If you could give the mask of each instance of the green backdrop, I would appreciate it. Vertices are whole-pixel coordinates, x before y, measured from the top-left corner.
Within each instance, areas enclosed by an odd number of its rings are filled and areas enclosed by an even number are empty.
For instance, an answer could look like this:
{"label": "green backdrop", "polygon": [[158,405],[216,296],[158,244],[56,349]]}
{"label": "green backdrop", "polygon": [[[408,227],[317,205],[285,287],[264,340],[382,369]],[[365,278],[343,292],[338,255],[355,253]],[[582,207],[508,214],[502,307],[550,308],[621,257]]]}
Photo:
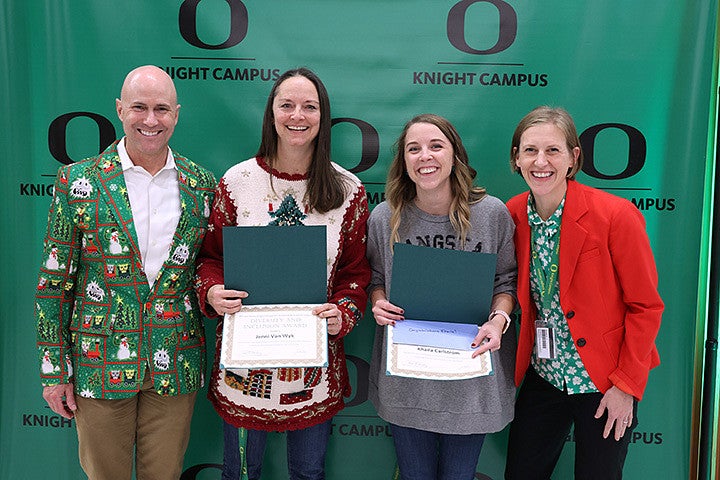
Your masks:
{"label": "green backdrop", "polygon": [[[220,175],[231,165],[252,156],[258,146],[262,112],[272,81],[285,69],[305,65],[316,71],[326,84],[332,100],[334,160],[357,173],[367,187],[372,207],[381,200],[385,175],[395,140],[404,122],[417,113],[434,112],[450,118],[462,136],[482,185],[504,200],[525,189],[523,180],[509,171],[507,158],[512,131],[523,114],[539,104],[563,105],[574,115],[585,148],[586,165],[578,180],[633,200],[645,216],[660,275],[660,292],[667,306],[657,342],[663,364],[652,372],[626,464],[626,479],[686,478],[692,469],[695,395],[702,342],[707,254],[711,161],[717,82],[717,0],[697,0],[612,2],[549,0],[379,0],[309,1],[171,0],[104,2],[93,0],[3,0],[0,4],[0,116],[1,192],[0,356],[4,382],[0,396],[0,478],[80,477],[74,425],[53,415],[42,400],[34,342],[33,296],[53,177],[60,164],[93,155],[122,131],[113,106],[125,74],[137,65],[156,64],[174,76],[182,109],[171,146]],[[390,478],[395,464],[390,432],[367,400],[367,372],[374,321],[369,314],[346,342],[354,391],[347,408],[335,418],[327,462],[328,478],[359,479]],[[221,422],[202,395],[196,408],[184,479],[219,479]],[[477,478],[501,479],[506,431],[488,437],[481,456]],[[283,438],[274,434],[267,450],[266,479],[285,477]],[[557,478],[572,478],[571,438],[557,469]],[[206,328],[211,334],[215,323],[207,320]]]}

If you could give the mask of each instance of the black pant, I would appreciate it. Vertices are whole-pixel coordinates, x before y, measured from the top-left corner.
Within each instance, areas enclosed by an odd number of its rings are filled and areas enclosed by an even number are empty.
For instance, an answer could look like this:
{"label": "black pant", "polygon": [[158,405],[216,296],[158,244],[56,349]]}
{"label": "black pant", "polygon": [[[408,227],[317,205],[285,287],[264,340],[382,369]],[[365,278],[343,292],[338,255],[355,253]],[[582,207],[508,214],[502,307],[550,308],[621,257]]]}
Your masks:
{"label": "black pant", "polygon": [[595,420],[594,415],[603,396],[601,393],[569,394],[556,388],[538,375],[532,367],[527,372],[516,402],[515,415],[510,431],[505,476],[506,480],[550,479],[572,425],[574,425],[575,447],[575,479],[582,480],[590,479],[607,480],[622,478],[622,471],[631,435],[637,424],[637,400],[633,404],[633,420],[619,441],[614,440],[614,428],[606,440],[602,437],[608,413]]}

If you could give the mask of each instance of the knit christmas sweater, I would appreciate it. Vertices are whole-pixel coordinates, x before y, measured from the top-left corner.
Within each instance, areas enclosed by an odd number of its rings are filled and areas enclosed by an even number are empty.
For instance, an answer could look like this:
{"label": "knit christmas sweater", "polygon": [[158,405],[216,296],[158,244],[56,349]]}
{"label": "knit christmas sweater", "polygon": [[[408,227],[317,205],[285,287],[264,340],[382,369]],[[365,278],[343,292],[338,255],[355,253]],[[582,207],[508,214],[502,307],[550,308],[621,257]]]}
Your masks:
{"label": "knit christmas sweater", "polygon": [[[249,429],[273,431],[296,430],[325,422],[344,407],[343,396],[350,396],[351,390],[345,360],[343,337],[350,332],[362,316],[367,300],[366,290],[370,277],[370,269],[365,255],[368,211],[366,192],[355,176],[338,165],[332,164],[346,179],[348,194],[340,207],[323,214],[310,210],[304,202],[307,183],[306,175],[290,175],[270,169],[262,158],[253,158],[233,166],[225,173],[218,185],[205,239],[198,257],[196,288],[202,312],[209,317],[219,317],[207,300],[207,291],[212,285],[223,284],[223,250],[222,227],[230,225],[252,226],[275,225],[326,225],[327,239],[327,301],[337,305],[342,314],[342,326],[339,334],[328,336],[328,367],[243,369],[219,369],[219,358],[223,321],[219,318],[216,333],[216,350],[208,397],[221,417],[230,424]],[[267,255],[271,255],[273,247],[269,247]]]}

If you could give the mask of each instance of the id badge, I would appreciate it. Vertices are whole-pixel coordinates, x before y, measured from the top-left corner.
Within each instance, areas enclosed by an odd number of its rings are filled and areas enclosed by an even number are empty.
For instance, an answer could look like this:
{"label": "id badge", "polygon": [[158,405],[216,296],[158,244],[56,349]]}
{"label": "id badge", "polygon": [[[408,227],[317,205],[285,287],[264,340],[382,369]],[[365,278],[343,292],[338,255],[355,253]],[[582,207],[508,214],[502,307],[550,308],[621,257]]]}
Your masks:
{"label": "id badge", "polygon": [[553,326],[552,328],[546,320],[539,320],[535,322],[536,330],[536,341],[537,357],[543,359],[554,359],[556,356],[556,345]]}

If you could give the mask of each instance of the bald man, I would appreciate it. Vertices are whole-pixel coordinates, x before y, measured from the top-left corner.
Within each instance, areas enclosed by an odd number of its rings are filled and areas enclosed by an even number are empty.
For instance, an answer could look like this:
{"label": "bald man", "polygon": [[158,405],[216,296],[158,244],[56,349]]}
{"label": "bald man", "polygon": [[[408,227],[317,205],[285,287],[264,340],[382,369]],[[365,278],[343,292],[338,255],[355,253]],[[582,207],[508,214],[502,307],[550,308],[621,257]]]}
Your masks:
{"label": "bald man", "polygon": [[125,135],[97,156],[59,169],[50,211],[36,296],[37,343],[44,398],[54,412],[76,421],[81,466],[91,480],[131,479],[135,458],[137,480],[179,479],[190,432],[190,422],[196,394],[204,381],[205,359],[205,335],[193,284],[195,258],[205,232],[216,181],[212,173],[170,149],[169,142],[181,111],[173,81],[162,69],[144,65],[128,73],[115,106]]}

